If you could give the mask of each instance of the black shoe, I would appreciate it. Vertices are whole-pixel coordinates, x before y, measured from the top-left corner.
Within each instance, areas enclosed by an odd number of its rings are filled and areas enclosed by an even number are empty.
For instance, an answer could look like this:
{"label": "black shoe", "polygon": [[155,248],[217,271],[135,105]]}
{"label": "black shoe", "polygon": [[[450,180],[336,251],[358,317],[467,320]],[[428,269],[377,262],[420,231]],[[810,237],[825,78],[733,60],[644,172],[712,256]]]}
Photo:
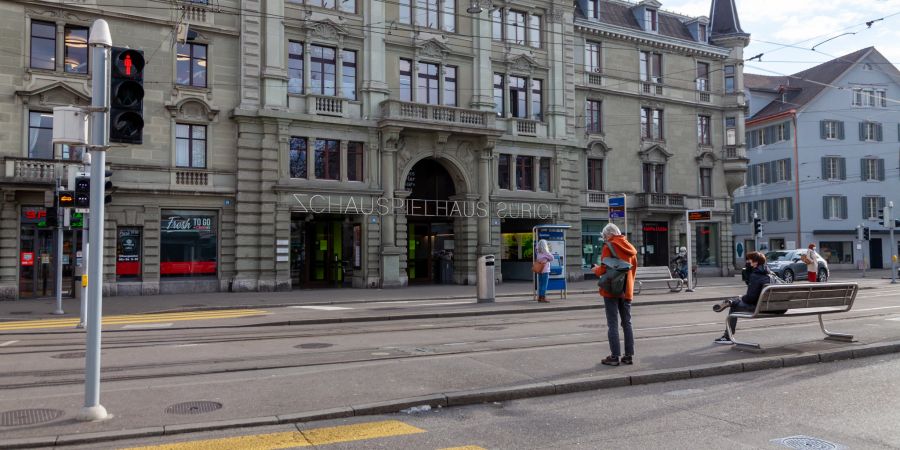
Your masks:
{"label": "black shoe", "polygon": [[604,365],[615,366],[619,366],[620,364],[619,358],[616,356],[611,355],[600,361]]}
{"label": "black shoe", "polygon": [[720,303],[715,305],[713,305],[713,308],[714,312],[721,312],[727,308],[731,306],[731,300],[725,300]]}
{"label": "black shoe", "polygon": [[715,345],[716,344],[725,345],[733,345],[733,342],[727,335],[723,335],[723,336],[719,338],[714,340]]}
{"label": "black shoe", "polygon": [[631,365],[633,364],[633,360],[631,355],[626,355],[621,358],[621,363],[627,365]]}

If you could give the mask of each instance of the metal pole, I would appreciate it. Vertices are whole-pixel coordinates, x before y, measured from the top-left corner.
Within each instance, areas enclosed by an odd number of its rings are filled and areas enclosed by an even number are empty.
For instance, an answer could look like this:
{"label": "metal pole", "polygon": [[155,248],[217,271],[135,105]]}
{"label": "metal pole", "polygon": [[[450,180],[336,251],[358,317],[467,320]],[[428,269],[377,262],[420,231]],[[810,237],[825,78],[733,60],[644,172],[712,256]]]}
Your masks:
{"label": "metal pole", "polygon": [[756,224],[756,219],[758,219],[757,211],[756,213],[754,210],[753,216],[753,220],[752,225],[753,229],[752,231],[754,238],[754,249],[755,253],[760,251],[759,244],[759,235],[756,230],[755,228]]}
{"label": "metal pole", "polygon": [[891,284],[896,284],[897,271],[896,266],[897,254],[897,245],[894,236],[895,223],[893,217],[893,203],[892,201],[888,203],[888,213],[886,219],[888,223],[890,234],[891,272]]}
{"label": "metal pole", "polygon": [[86,361],[85,378],[85,403],[77,419],[84,421],[97,421],[109,418],[106,409],[99,403],[100,383],[100,364],[103,274],[102,269],[104,233],[105,161],[105,151],[108,144],[108,126],[110,59],[110,51],[112,41],[107,22],[102,19],[97,19],[91,28],[89,43],[92,49],[92,105],[90,143],[91,165],[90,213],[89,239],[95,246],[95,257],[90,258],[88,266],[88,289]]}
{"label": "metal pole", "polygon": [[87,294],[88,292],[84,282],[84,278],[87,278],[88,272],[89,252],[88,229],[87,225],[89,217],[88,213],[83,213],[82,222],[81,240],[82,242],[82,259],[81,270],[82,282],[79,284],[81,304],[81,308],[80,321],[76,328],[85,328],[87,312]]}
{"label": "metal pole", "polygon": [[686,238],[687,250],[687,264],[688,284],[686,292],[694,292],[693,286],[692,263],[692,254],[691,231],[691,224],[689,220],[689,216],[688,211],[685,211]]}
{"label": "metal pole", "polygon": [[[62,265],[63,245],[63,231],[59,213],[60,209],[55,207],[57,225],[55,231],[55,287],[56,307],[52,314],[57,315],[63,315],[64,311],[62,305],[62,275],[63,269]],[[55,182],[54,191],[54,202],[56,205],[59,194],[59,184],[60,180],[58,177]]]}

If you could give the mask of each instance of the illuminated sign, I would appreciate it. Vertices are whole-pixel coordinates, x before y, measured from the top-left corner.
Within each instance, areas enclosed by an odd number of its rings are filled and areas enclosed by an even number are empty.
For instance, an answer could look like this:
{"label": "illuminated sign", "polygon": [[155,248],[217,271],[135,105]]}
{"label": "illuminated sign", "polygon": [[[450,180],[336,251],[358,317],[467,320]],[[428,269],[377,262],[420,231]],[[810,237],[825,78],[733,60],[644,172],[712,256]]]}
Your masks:
{"label": "illuminated sign", "polygon": [[688,212],[688,221],[706,221],[711,220],[711,210],[692,210]]}
{"label": "illuminated sign", "polygon": [[60,191],[58,194],[59,207],[74,207],[74,192],[70,191]]}
{"label": "illuminated sign", "polygon": [[438,200],[390,198],[359,198],[338,196],[294,194],[297,204],[296,211],[316,214],[331,213],[373,216],[400,215],[428,217],[473,217],[484,218],[488,217],[507,218],[525,218],[548,219],[560,216],[560,206],[540,203],[514,202],[497,202],[491,203],[479,201],[455,200]]}

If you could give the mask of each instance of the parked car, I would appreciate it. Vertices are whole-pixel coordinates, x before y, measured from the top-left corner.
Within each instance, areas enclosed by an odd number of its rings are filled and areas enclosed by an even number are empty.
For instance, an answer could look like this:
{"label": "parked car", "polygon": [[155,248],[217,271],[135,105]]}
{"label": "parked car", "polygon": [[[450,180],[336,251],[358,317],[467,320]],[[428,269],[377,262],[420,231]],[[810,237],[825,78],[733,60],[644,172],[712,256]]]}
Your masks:
{"label": "parked car", "polygon": [[[808,249],[795,249],[793,250],[779,250],[766,253],[767,267],[778,276],[787,282],[791,283],[798,278],[802,280],[806,279],[807,271],[807,265],[801,260],[800,255],[805,253]],[[829,272],[827,261],[817,254],[818,267],[817,276],[817,281],[824,282],[828,280]]]}

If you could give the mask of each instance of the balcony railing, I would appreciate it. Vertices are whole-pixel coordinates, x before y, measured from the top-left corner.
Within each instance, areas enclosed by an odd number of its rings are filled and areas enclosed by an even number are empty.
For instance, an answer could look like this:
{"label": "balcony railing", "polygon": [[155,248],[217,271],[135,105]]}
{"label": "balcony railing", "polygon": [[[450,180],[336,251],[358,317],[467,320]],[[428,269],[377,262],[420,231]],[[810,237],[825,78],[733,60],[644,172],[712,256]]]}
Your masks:
{"label": "balcony railing", "polygon": [[663,95],[663,85],[655,83],[647,82],[641,82],[641,93],[645,94],[656,95]]}
{"label": "balcony railing", "polygon": [[639,204],[642,207],[658,208],[681,209],[685,209],[685,196],[681,194],[648,193],[647,193],[641,193],[643,194],[638,194]]}
{"label": "balcony railing", "polygon": [[210,6],[204,3],[196,3],[188,1],[182,1],[181,6],[182,16],[187,23],[211,25],[213,24],[213,12],[210,7]]}
{"label": "balcony railing", "polygon": [[716,207],[716,203],[715,199],[711,198],[700,198],[700,207],[703,208],[714,208]]}
{"label": "balcony railing", "polygon": [[209,175],[206,171],[188,170],[176,170],[173,172],[174,180],[174,184],[185,186],[209,186]]}
{"label": "balcony railing", "polygon": [[607,206],[607,194],[600,192],[586,192],[586,206],[591,207],[603,207]]}
{"label": "balcony railing", "polygon": [[711,97],[710,92],[706,91],[701,91],[697,92],[697,100],[700,102],[706,103],[710,103],[711,101]]}
{"label": "balcony railing", "polygon": [[57,160],[47,160],[23,158],[11,157],[5,157],[4,162],[5,169],[3,175],[7,178],[12,178],[28,182],[51,182],[57,177],[65,178],[67,175],[67,167],[71,165],[82,165],[73,161]]}
{"label": "balcony railing", "polygon": [[388,121],[412,122],[421,125],[462,127],[471,129],[488,130],[494,128],[495,118],[495,113],[491,111],[483,111],[437,105],[416,103],[393,100],[388,100],[381,103],[381,121]]}
{"label": "balcony railing", "polygon": [[603,77],[600,73],[592,72],[585,72],[585,84],[593,86],[603,86]]}
{"label": "balcony railing", "polygon": [[746,150],[741,147],[726,147],[723,151],[723,159],[727,160],[736,159],[746,159]]}
{"label": "balcony railing", "polygon": [[346,99],[340,97],[309,95],[307,97],[308,104],[307,109],[311,114],[331,116],[343,117],[344,115]]}

